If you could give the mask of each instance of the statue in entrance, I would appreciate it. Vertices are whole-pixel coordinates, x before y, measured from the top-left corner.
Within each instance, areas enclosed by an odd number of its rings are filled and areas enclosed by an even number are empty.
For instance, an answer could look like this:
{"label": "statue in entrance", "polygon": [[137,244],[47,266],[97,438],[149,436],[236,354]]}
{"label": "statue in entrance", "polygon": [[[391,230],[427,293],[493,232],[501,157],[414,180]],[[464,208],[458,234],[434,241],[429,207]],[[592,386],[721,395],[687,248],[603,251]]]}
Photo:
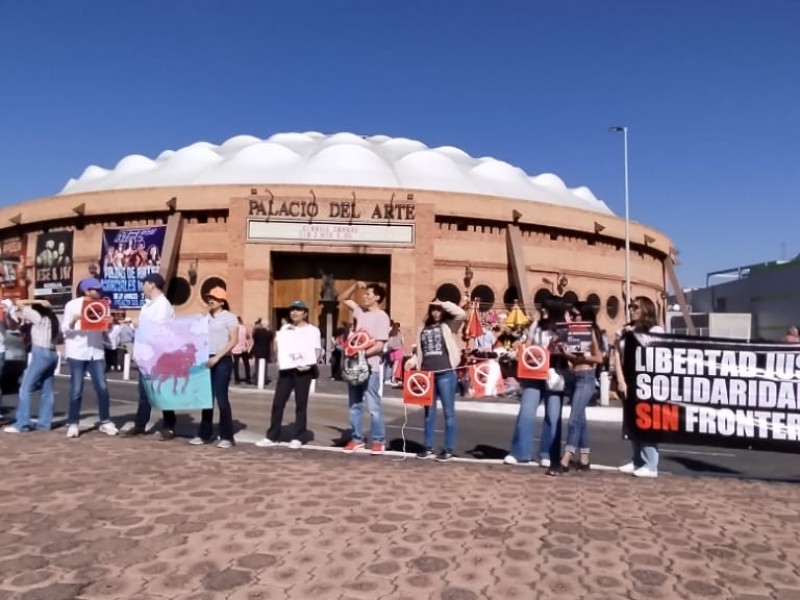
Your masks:
{"label": "statue in entrance", "polygon": [[324,302],[334,302],[338,300],[338,293],[334,287],[335,279],[332,273],[327,273],[321,270],[320,271],[320,275],[322,279],[322,283],[321,300]]}

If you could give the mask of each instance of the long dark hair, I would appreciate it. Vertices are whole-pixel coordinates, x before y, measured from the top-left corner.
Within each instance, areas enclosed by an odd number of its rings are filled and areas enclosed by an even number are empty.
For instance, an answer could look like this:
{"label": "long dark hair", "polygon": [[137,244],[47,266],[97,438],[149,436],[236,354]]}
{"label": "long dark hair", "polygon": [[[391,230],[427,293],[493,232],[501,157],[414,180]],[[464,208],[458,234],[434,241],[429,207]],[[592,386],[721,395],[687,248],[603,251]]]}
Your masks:
{"label": "long dark hair", "polygon": [[443,309],[442,305],[437,305],[429,304],[428,309],[424,322],[424,326],[427,327],[437,324],[437,322],[433,320],[432,313],[431,315],[433,309],[437,309],[441,312],[441,316],[439,324],[444,324],[454,318],[453,315]]}
{"label": "long dark hair", "polygon": [[553,329],[557,323],[562,323],[566,321],[567,304],[563,297],[555,296],[551,296],[543,301],[542,306],[547,311],[547,316],[539,322],[539,327],[544,330],[547,329]]}
{"label": "long dark hair", "polygon": [[60,332],[60,326],[58,318],[50,307],[37,303],[31,304],[31,308],[45,318],[49,319],[51,328],[51,343],[55,344]]}

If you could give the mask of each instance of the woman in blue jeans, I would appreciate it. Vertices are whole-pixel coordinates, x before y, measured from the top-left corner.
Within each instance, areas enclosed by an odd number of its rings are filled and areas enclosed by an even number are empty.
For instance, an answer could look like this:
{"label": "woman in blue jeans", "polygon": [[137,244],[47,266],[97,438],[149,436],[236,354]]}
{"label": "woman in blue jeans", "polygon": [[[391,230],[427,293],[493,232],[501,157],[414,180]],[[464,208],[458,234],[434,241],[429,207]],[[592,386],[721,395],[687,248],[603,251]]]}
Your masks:
{"label": "woman in blue jeans", "polygon": [[[623,369],[623,365],[620,357],[624,357],[624,336],[627,332],[656,333],[663,333],[664,329],[657,324],[657,316],[656,307],[652,300],[643,296],[639,296],[630,304],[631,324],[623,329],[618,336],[618,348],[615,354],[615,375],[619,392],[626,402],[628,392]],[[656,444],[642,442],[634,437],[632,441],[632,457],[630,462],[619,467],[620,472],[644,478],[657,478],[659,457],[658,448]]]}
{"label": "woman in blue jeans", "polygon": [[[430,303],[424,325],[420,332],[416,352],[406,363],[406,369],[419,368],[434,374],[434,396],[432,405],[425,408],[424,435],[424,449],[417,454],[417,458],[423,459],[435,456],[437,461],[447,461],[453,458],[456,432],[455,411],[455,399],[457,379],[456,372],[461,356],[457,333],[466,316],[465,312],[457,305],[451,302],[435,299]],[[438,454],[434,454],[433,447],[437,407],[436,403],[437,399],[441,402],[444,414],[445,426],[444,446]]]}
{"label": "woman in blue jeans", "polygon": [[586,471],[590,470],[590,449],[589,434],[586,417],[586,409],[596,391],[596,367],[603,362],[599,330],[596,324],[596,308],[588,303],[578,303],[573,314],[573,322],[587,322],[591,324],[591,336],[588,346],[581,352],[562,351],[564,356],[572,366],[574,386],[571,398],[571,410],[568,426],[567,440],[564,452],[558,465],[553,465],[548,471],[548,475],[557,475],[568,471],[573,457],[579,454],[578,470]]}
{"label": "woman in blue jeans", "polygon": [[[548,467],[558,462],[561,448],[561,413],[566,390],[549,390],[546,381],[528,380],[522,379],[520,383],[522,394],[509,454],[504,459],[505,464],[514,464],[530,462],[533,458],[536,413],[540,402],[545,400],[545,412],[538,454],[539,462],[542,467]],[[552,296],[546,300],[541,308],[542,319],[531,325],[526,336],[528,342],[548,348],[551,352],[550,366],[560,372],[566,380],[570,380],[567,360],[561,356],[555,343],[555,324],[564,322],[566,315],[566,305],[563,298]]]}
{"label": "woman in blue jeans", "polygon": [[[60,330],[60,324],[48,301],[34,301],[18,300],[17,304],[25,321],[31,324],[31,341],[32,345],[31,360],[24,373],[20,387],[15,423],[4,428],[5,433],[18,433],[36,430],[49,431],[51,427],[54,398],[54,376],[58,360],[55,346]],[[33,392],[41,388],[41,396],[36,426],[31,423],[30,412]]]}

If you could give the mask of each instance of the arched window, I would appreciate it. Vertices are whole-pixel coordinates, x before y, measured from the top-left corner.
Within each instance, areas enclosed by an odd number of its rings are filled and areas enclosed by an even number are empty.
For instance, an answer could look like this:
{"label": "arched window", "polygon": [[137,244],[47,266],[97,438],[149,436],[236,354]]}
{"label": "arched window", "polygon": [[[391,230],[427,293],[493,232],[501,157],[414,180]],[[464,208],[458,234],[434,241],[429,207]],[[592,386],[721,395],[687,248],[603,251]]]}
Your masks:
{"label": "arched window", "polygon": [[503,293],[503,302],[507,309],[511,309],[515,301],[519,301],[520,300],[518,292],[516,286],[511,286]]}
{"label": "arched window", "polygon": [[166,292],[167,299],[175,306],[180,306],[188,302],[191,296],[191,287],[188,281],[182,277],[173,277],[169,283]]}
{"label": "arched window", "polygon": [[480,302],[479,310],[484,311],[488,311],[494,305],[495,299],[495,293],[488,285],[479,285],[472,289],[470,297],[471,300],[479,300]]}
{"label": "arched window", "polygon": [[436,293],[436,299],[445,300],[456,304],[460,304],[461,298],[461,294],[460,290],[456,285],[449,283],[445,283],[437,288]]}
{"label": "arched window", "polygon": [[606,304],[606,311],[609,318],[613,320],[617,318],[619,313],[620,307],[620,302],[618,297],[612,295],[607,299]]}
{"label": "arched window", "polygon": [[601,307],[601,299],[596,293],[592,293],[587,296],[586,303],[591,306],[595,308],[595,313],[598,315]]}

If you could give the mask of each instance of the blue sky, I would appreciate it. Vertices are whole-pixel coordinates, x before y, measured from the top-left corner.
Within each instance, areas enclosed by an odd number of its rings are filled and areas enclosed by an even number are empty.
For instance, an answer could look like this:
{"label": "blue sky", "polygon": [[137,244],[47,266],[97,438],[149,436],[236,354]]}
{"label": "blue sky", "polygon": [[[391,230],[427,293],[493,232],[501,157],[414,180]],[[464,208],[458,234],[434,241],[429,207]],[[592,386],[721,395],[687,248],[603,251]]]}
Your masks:
{"label": "blue sky", "polygon": [[617,213],[623,215],[622,138],[608,133],[610,124],[630,127],[630,217],[668,233],[681,252],[679,274],[683,286],[702,284],[708,271],[800,254],[800,41],[800,2],[795,0],[707,1],[503,1],[450,0],[261,2],[186,0],[0,2],[0,205],[54,194],[91,164],[110,167],[127,154],[155,155],[201,140],[219,143],[238,133],[266,136],[279,132],[312,130],[411,137],[432,146],[455,145],[476,156],[492,155],[534,173],[555,172],[571,187],[587,185]]}

